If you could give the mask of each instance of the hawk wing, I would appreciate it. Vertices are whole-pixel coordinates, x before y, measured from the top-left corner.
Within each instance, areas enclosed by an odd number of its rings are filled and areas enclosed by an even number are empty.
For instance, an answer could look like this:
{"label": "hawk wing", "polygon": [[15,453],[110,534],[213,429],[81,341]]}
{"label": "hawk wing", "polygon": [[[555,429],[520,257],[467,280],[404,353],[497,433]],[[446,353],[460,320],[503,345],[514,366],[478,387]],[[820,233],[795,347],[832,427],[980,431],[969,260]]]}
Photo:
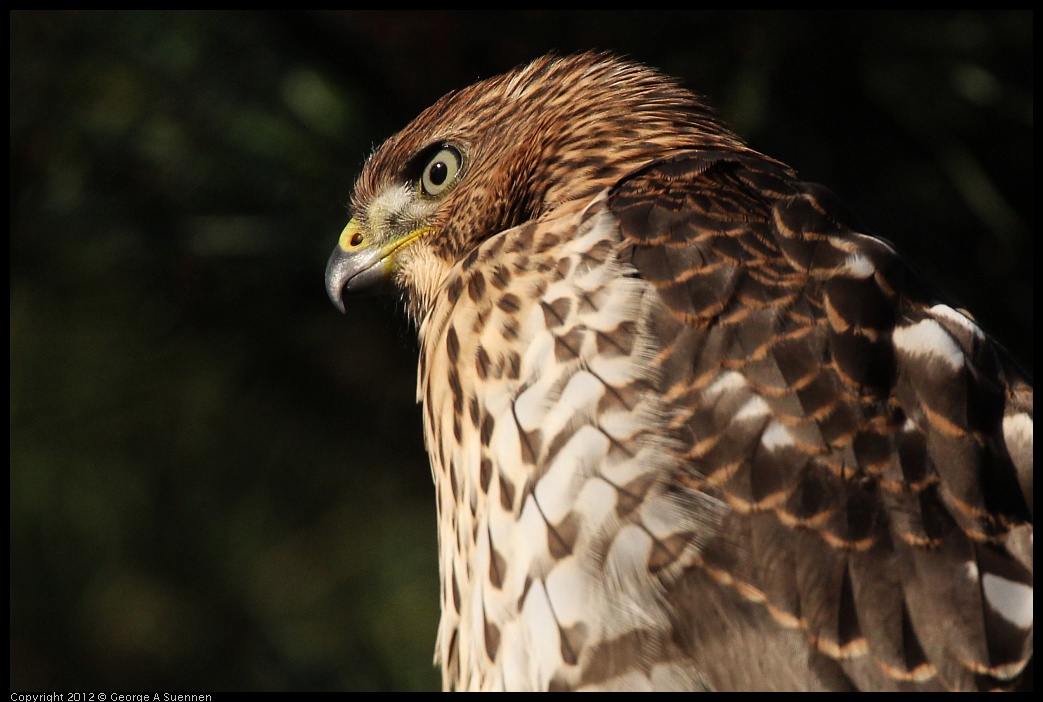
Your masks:
{"label": "hawk wing", "polygon": [[[1025,377],[968,316],[936,299],[887,243],[854,230],[828,190],[796,180],[790,171],[755,154],[701,152],[660,160],[624,178],[609,192],[609,207],[616,217],[638,275],[656,287],[667,313],[656,322],[661,337],[660,371],[672,403],[685,409],[669,430],[680,433],[686,452],[685,485],[718,497],[732,507],[721,529],[670,595],[675,607],[693,622],[691,635],[711,658],[715,637],[723,660],[735,655],[731,627],[743,627],[745,614],[705,610],[738,602],[763,608],[780,626],[803,630],[819,653],[860,688],[988,688],[1005,686],[1025,669],[1032,654],[1032,389]],[[722,593],[718,599],[705,595],[708,584]]]}

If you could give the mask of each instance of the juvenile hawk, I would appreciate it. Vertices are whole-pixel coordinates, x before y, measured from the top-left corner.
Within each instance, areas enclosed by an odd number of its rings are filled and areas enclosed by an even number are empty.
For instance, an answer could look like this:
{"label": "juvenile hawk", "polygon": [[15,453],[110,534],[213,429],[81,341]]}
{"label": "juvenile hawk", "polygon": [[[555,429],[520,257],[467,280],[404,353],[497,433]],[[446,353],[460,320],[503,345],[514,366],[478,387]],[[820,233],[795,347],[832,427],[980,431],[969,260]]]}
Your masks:
{"label": "juvenile hawk", "polygon": [[855,230],[829,192],[743,144],[692,94],[653,70],[597,53],[548,58],[445,96],[372,154],[356,183],[350,219],[327,266],[326,289],[338,308],[350,294],[389,280],[418,326],[421,347],[417,387],[438,502],[442,614],[435,652],[447,689],[971,689],[1019,687],[1029,674],[1032,651],[1032,388],[1025,376],[969,316],[932,297],[888,243]]}

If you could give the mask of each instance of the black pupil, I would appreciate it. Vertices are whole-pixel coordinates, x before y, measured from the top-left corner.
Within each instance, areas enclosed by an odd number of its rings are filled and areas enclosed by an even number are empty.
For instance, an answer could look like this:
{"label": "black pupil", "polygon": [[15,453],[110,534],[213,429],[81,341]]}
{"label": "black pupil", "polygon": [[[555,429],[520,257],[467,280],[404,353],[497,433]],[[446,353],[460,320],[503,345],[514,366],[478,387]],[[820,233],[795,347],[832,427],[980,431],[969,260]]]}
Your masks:
{"label": "black pupil", "polygon": [[448,166],[442,161],[437,161],[430,165],[429,178],[431,183],[435,185],[440,185],[444,183],[448,175]]}

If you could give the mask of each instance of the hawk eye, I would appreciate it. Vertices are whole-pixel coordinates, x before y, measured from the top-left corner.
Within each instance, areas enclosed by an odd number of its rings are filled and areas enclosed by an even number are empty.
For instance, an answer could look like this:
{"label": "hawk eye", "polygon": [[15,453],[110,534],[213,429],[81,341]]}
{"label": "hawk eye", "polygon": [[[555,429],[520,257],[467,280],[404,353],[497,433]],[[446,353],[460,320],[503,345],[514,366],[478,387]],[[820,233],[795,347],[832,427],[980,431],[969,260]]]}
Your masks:
{"label": "hawk eye", "polygon": [[463,159],[458,149],[452,146],[447,145],[440,148],[424,167],[420,181],[421,190],[423,195],[433,197],[439,196],[448,191],[458,177],[463,164]]}

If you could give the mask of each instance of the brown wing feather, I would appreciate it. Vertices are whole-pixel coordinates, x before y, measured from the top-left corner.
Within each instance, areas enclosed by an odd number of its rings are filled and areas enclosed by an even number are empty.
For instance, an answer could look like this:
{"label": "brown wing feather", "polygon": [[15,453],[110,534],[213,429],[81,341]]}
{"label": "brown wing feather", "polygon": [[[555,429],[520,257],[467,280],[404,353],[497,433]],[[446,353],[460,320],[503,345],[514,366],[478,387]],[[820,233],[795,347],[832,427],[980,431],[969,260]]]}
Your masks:
{"label": "brown wing feather", "polygon": [[911,689],[1012,687],[1018,685],[1032,655],[1031,593],[1031,517],[1031,387],[999,348],[965,317],[936,301],[886,242],[855,232],[834,197],[823,188],[798,181],[789,170],[756,155],[704,152],[658,161],[620,182],[610,194],[610,205],[632,250],[632,264],[657,290],[680,330],[663,369],[675,401],[686,405],[690,483],[727,501],[741,517],[722,538],[735,550],[707,548],[701,567],[722,583],[730,572],[746,599],[761,600],[780,625],[802,627],[819,652],[838,661],[854,685]]}

